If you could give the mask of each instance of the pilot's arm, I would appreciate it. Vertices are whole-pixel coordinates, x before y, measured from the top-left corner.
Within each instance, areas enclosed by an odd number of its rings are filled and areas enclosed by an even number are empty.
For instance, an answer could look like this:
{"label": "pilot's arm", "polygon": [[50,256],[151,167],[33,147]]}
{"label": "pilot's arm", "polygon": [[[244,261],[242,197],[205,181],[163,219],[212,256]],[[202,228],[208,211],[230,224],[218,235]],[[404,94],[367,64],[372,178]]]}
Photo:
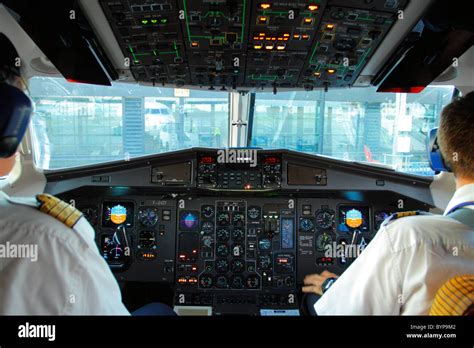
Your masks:
{"label": "pilot's arm", "polygon": [[400,286],[402,278],[399,263],[400,254],[391,252],[391,244],[387,233],[383,228],[356,260],[352,264],[323,295],[315,305],[315,310],[318,315],[400,315],[401,297],[402,291]]}

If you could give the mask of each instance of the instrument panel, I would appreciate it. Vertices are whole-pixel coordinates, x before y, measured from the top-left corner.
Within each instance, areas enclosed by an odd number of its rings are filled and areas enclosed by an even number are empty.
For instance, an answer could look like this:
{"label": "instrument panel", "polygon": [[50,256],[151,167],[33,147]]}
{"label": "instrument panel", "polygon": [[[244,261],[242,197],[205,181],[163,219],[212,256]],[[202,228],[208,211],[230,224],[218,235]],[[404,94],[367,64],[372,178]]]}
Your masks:
{"label": "instrument panel", "polygon": [[[220,150],[198,149],[140,160],[94,169],[93,176],[83,172],[66,172],[47,178],[51,194],[65,185],[70,188],[58,194],[62,199],[74,202],[96,231],[96,241],[100,252],[121,282],[155,282],[167,284],[173,288],[175,306],[189,310],[206,308],[206,312],[220,315],[231,314],[270,315],[278,313],[288,315],[298,313],[301,297],[301,286],[305,276],[327,270],[341,275],[373,239],[383,221],[394,212],[409,210],[428,210],[431,206],[429,199],[429,179],[407,176],[376,168],[366,171],[360,165],[286,151],[259,151],[254,153],[222,154]],[[125,186],[121,180],[128,180],[130,186]]]}

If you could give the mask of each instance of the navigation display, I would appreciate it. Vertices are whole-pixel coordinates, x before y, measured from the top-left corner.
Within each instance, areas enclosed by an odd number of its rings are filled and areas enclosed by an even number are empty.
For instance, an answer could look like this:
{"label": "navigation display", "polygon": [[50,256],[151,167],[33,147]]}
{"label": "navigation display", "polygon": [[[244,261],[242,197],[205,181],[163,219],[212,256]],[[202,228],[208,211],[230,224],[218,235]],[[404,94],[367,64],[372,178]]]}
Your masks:
{"label": "navigation display", "polygon": [[365,206],[339,206],[339,221],[338,230],[341,232],[351,232],[357,230],[364,232],[370,230],[369,223],[369,208]]}
{"label": "navigation display", "polygon": [[293,249],[294,245],[294,220],[291,218],[282,218],[281,221],[281,237],[282,249]]}
{"label": "navigation display", "polygon": [[102,227],[108,227],[113,228],[123,224],[127,227],[132,227],[134,220],[134,204],[130,202],[103,202]]}

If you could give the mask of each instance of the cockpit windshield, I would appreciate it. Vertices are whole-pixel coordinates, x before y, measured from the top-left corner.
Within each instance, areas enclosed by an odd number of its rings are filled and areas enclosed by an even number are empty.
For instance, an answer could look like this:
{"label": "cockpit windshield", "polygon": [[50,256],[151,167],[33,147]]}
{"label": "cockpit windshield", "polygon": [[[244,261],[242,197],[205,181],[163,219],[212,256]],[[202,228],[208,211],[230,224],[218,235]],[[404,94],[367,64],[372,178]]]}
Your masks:
{"label": "cockpit windshield", "polygon": [[332,157],[340,159],[388,166],[398,171],[421,175],[432,175],[426,152],[426,138],[428,131],[439,123],[439,116],[442,109],[452,99],[454,87],[427,87],[422,93],[416,94],[392,93],[376,93],[376,88],[358,88],[308,92],[286,92],[275,95],[271,93],[256,94],[251,139],[251,145],[266,148],[282,148]]}
{"label": "cockpit windshield", "polygon": [[36,111],[32,124],[35,160],[38,167],[48,170],[54,170],[108,162],[196,147],[211,147],[215,148],[246,145],[267,149],[276,148],[293,150],[348,160],[389,166],[398,171],[421,175],[432,175],[425,151],[425,141],[428,130],[438,124],[440,110],[452,99],[454,87],[428,87],[420,94],[376,93],[374,88],[360,88],[306,92],[256,93],[249,108],[248,125],[247,144],[232,144],[229,140],[233,117],[230,111],[230,94],[225,91],[195,90],[149,87],[132,84],[116,83],[109,87],[70,83],[61,78],[35,77],[30,80],[30,93],[35,103]]}

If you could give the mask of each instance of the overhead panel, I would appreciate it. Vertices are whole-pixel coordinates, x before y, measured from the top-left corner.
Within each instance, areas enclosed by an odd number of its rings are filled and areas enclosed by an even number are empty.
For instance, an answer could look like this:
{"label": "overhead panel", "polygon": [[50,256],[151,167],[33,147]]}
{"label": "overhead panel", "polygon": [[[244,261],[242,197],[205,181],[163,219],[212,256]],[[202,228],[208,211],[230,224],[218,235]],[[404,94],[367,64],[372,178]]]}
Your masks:
{"label": "overhead panel", "polygon": [[101,5],[124,54],[136,81],[171,86],[194,86],[218,90],[301,88],[307,89],[351,86],[396,20],[402,17],[407,0],[356,0],[352,1],[330,0],[253,1],[249,0],[100,0]]}

